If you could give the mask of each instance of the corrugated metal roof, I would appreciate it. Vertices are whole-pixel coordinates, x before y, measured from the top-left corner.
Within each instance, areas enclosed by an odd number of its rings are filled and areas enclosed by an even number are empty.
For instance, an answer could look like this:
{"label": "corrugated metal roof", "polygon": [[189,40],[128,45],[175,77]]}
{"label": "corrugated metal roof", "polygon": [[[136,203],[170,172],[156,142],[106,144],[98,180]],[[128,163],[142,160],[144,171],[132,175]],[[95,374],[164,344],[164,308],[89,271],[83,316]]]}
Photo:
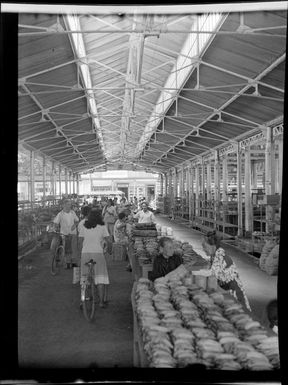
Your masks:
{"label": "corrugated metal roof", "polygon": [[[106,167],[139,167],[162,171],[221,145],[227,141],[246,134],[268,121],[283,115],[286,48],[286,12],[261,11],[223,15],[219,27],[219,33],[212,36],[199,60],[199,73],[195,63],[187,61],[175,73],[175,63],[183,54],[183,47],[188,41],[192,49],[196,34],[187,34],[202,15],[81,15],[78,19],[81,32],[76,34],[83,43],[86,55],[80,58],[69,34],[69,22],[62,16],[51,15],[23,14],[19,17],[19,131],[20,143],[26,144],[77,172],[106,164]],[[91,95],[77,63],[88,68],[99,122],[95,125],[89,103]],[[161,111],[159,125],[154,127],[152,122],[149,136],[145,139],[143,152],[139,155],[135,150],[156,111]],[[190,66],[189,75],[183,84],[183,90],[179,89],[179,78],[186,65]],[[172,104],[161,112],[162,102],[169,96]],[[170,89],[162,90],[174,76],[175,81]],[[37,35],[20,36],[23,33],[39,31]],[[38,35],[47,28],[49,33]],[[168,30],[181,31],[172,33]],[[200,34],[202,40],[205,34]]]}

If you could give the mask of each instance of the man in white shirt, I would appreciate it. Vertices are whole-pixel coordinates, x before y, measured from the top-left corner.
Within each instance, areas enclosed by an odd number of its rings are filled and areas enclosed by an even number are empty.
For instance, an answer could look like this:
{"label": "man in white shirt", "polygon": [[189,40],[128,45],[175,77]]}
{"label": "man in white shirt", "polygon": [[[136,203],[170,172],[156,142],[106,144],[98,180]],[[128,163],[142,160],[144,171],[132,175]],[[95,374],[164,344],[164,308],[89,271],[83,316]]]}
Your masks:
{"label": "man in white shirt", "polygon": [[156,223],[154,214],[150,211],[148,210],[148,206],[146,202],[143,202],[141,205],[142,210],[138,211],[134,216],[135,219],[138,219],[138,223]]}
{"label": "man in white shirt", "polygon": [[[59,229],[61,234],[65,235],[65,250],[67,248],[67,254],[65,251],[65,256],[66,268],[72,268],[73,265],[76,266],[78,265],[78,258],[77,235],[77,226],[79,219],[75,213],[71,208],[71,202],[69,199],[65,199],[63,203],[63,210],[59,212],[53,221],[57,229]],[[59,236],[55,236],[52,240],[50,249],[53,256],[60,242]],[[70,253],[69,246],[70,241],[71,243],[71,251]]]}

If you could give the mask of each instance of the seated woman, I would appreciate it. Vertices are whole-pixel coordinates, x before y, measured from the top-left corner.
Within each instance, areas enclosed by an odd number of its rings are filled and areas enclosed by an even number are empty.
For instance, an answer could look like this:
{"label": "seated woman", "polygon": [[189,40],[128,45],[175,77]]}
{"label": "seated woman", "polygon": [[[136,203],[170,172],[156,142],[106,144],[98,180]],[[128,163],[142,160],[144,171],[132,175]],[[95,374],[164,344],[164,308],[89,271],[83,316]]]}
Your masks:
{"label": "seated woman", "polygon": [[245,293],[244,288],[239,276],[236,266],[230,257],[226,254],[224,249],[220,247],[220,240],[217,236],[215,231],[209,231],[202,242],[202,246],[207,256],[210,256],[212,274],[214,274],[218,281],[219,286],[225,290],[229,290],[238,300],[244,307],[251,311],[248,299]]}
{"label": "seated woman", "polygon": [[174,253],[174,249],[173,240],[167,237],[162,237],[159,241],[159,247],[160,255],[154,258],[153,266],[153,270],[148,273],[148,278],[153,281],[158,278],[164,276],[174,270],[183,263],[182,257]]}

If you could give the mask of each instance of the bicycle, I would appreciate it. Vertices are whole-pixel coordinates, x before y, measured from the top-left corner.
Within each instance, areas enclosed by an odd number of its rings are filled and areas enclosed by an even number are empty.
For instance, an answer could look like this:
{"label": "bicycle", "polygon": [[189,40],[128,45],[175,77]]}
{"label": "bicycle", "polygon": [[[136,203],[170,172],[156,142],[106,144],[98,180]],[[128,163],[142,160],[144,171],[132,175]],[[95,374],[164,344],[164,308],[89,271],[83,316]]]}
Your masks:
{"label": "bicycle", "polygon": [[89,267],[88,268],[88,274],[87,281],[83,284],[84,288],[84,291],[81,287],[81,301],[83,309],[83,314],[87,321],[91,322],[94,316],[95,312],[96,292],[95,293],[94,271],[94,265],[97,263],[92,259],[86,263],[84,264]]}
{"label": "bicycle", "polygon": [[64,262],[65,252],[66,238],[67,236],[59,232],[54,232],[54,234],[56,234],[60,235],[60,243],[56,249],[52,259],[51,269],[51,273],[52,275],[56,275],[59,274],[61,267],[63,267]]}

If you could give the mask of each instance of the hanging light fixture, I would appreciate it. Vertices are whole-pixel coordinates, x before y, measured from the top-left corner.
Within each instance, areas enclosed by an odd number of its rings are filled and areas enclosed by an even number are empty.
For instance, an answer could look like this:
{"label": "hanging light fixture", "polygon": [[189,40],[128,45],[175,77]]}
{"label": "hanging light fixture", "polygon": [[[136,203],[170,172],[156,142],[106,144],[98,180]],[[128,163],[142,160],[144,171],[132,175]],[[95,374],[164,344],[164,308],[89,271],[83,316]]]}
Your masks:
{"label": "hanging light fixture", "polygon": [[196,136],[195,134],[196,137],[200,137],[199,130],[199,128],[196,132]]}

